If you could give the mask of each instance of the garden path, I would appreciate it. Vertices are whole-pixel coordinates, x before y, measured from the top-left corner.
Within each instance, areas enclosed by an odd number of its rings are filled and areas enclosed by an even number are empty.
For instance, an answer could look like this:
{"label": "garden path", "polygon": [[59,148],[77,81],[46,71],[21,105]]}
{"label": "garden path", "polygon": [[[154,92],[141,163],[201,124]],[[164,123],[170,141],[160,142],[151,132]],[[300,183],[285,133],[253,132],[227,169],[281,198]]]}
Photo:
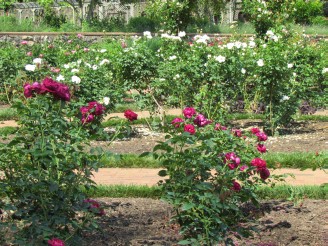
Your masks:
{"label": "garden path", "polygon": [[[152,186],[157,184],[159,180],[164,179],[160,177],[159,178],[158,173],[161,169],[134,168],[100,168],[98,172],[94,172],[94,176],[93,180],[98,184],[105,185],[143,185]],[[319,185],[328,184],[328,172],[321,170],[311,171],[313,170],[309,169],[302,171],[295,169],[280,168],[273,171],[271,170],[272,174],[284,174],[289,173],[295,176],[295,178],[291,177],[286,177],[286,183],[293,185]]]}

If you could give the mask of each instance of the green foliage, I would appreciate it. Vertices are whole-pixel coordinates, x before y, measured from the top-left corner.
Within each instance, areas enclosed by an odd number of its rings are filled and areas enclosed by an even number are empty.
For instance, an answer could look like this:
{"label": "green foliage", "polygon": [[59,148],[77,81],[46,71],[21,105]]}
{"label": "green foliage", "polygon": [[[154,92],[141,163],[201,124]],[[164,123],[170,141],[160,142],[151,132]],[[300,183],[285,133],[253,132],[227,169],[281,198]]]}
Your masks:
{"label": "green foliage", "polygon": [[9,233],[4,239],[9,242],[13,242],[20,245],[39,245],[43,244],[52,237],[58,237],[66,241],[77,240],[82,229],[92,228],[94,224],[91,215],[88,211],[88,205],[83,201],[86,197],[81,188],[88,189],[94,185],[91,179],[91,172],[97,169],[100,156],[98,151],[92,150],[88,151],[86,147],[93,137],[101,132],[98,119],[86,125],[81,122],[79,111],[80,103],[71,101],[70,105],[47,94],[48,95],[40,95],[24,100],[17,100],[13,106],[20,116],[20,126],[14,137],[8,144],[1,147],[0,170],[4,175],[0,182],[1,189],[7,198],[1,206],[1,210],[6,212],[8,218],[0,223],[1,228],[9,228],[14,234]]}
{"label": "green foliage", "polygon": [[292,17],[296,23],[303,24],[311,24],[315,18],[323,15],[323,5],[322,1],[318,0],[312,0],[308,1],[304,0],[296,0],[294,6],[295,10],[292,15]]}
{"label": "green foliage", "polygon": [[[197,245],[212,245],[232,240],[226,238],[229,232],[233,231],[242,236],[250,235],[250,228],[241,227],[239,223],[247,219],[240,209],[241,203],[248,202],[258,204],[256,190],[259,185],[266,182],[266,177],[262,176],[263,180],[255,174],[261,171],[250,164],[255,156],[259,156],[253,148],[255,142],[251,140],[247,141],[242,137],[227,130],[221,130],[211,122],[204,119],[200,125],[197,120],[200,116],[189,118],[188,112],[192,112],[191,108],[183,112],[187,118],[169,128],[166,140],[155,146],[153,156],[161,161],[165,169],[158,173],[163,177],[168,175],[161,184],[164,191],[162,198],[170,203],[174,208],[177,214],[172,218],[174,223],[178,223],[181,228],[180,232],[184,239],[180,244]],[[195,131],[188,130],[194,122]],[[239,164],[243,163],[245,169],[240,169]]]}
{"label": "green foliage", "polygon": [[138,32],[143,33],[141,32],[147,31],[154,32],[157,28],[158,30],[158,23],[154,20],[144,16],[140,16],[138,17],[134,17],[130,19],[126,27],[126,29],[130,32]]}

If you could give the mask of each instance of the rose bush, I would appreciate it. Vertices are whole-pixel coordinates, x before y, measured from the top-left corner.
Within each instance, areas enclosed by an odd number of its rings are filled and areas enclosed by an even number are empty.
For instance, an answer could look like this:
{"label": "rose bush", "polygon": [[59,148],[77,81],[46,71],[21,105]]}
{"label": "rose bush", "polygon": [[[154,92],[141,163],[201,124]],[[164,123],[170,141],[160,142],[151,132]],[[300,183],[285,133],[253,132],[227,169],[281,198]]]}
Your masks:
{"label": "rose bush", "polygon": [[[83,230],[96,228],[96,225],[93,220],[93,215],[103,215],[104,212],[99,203],[86,197],[84,191],[93,187],[95,183],[91,180],[92,172],[97,170],[102,153],[100,149],[95,149],[90,146],[90,141],[99,135],[104,136],[100,123],[106,108],[100,103],[93,101],[86,106],[81,107],[81,103],[70,99],[74,96],[67,85],[60,83],[49,78],[45,78],[41,83],[36,82],[32,84],[26,83],[24,87],[25,99],[15,101],[14,107],[20,115],[19,128],[8,144],[2,144],[0,152],[0,171],[2,175],[0,182],[1,194],[5,197],[0,208],[6,219],[0,221],[0,230],[9,232],[1,239],[4,244],[11,243],[19,245],[44,245],[47,241],[49,245],[64,245],[64,241],[68,243],[77,242]],[[92,115],[94,120],[90,120],[89,115]]]}
{"label": "rose bush", "polygon": [[[184,110],[186,118],[182,121],[178,119],[172,121],[172,126],[168,128],[168,134],[165,141],[154,147],[153,156],[160,160],[165,169],[159,172],[159,175],[165,178],[160,184],[164,192],[163,199],[172,204],[176,213],[172,219],[173,223],[179,224],[183,240],[178,244],[187,245],[213,245],[224,242],[229,245],[233,243],[230,237],[233,233],[243,236],[249,236],[252,229],[246,227],[244,222],[250,220],[242,211],[243,204],[250,202],[258,205],[258,200],[255,192],[260,185],[269,183],[273,180],[282,178],[270,174],[265,161],[261,157],[261,152],[256,149],[259,143],[264,146],[265,134],[258,129],[247,132],[240,132],[241,136],[235,135],[234,131],[221,127],[203,116],[208,124],[194,124],[198,114],[194,108],[189,107]],[[260,139],[254,134],[261,133]],[[189,112],[194,112],[191,118]]]}

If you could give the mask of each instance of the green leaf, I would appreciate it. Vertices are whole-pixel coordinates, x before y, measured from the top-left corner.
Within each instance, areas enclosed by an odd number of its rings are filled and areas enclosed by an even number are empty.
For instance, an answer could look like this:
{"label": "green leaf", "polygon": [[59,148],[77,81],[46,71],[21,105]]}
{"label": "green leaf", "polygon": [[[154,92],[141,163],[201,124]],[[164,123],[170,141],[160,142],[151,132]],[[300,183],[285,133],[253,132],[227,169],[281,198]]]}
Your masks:
{"label": "green leaf", "polygon": [[183,241],[179,241],[178,244],[181,245],[190,245],[191,243],[191,241],[189,240],[181,240]]}
{"label": "green leaf", "polygon": [[194,207],[195,207],[195,204],[193,203],[185,203],[184,205],[183,203],[182,210],[187,211],[185,210],[189,210]]}

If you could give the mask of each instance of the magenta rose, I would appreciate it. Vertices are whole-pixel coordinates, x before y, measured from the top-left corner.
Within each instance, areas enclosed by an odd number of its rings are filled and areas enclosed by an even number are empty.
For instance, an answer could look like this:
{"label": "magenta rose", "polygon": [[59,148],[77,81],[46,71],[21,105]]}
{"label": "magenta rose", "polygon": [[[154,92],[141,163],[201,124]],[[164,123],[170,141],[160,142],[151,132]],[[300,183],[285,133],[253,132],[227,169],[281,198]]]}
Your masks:
{"label": "magenta rose", "polygon": [[267,135],[263,132],[259,132],[255,134],[258,138],[258,141],[266,141],[267,139]]}
{"label": "magenta rose", "polygon": [[62,240],[57,238],[52,238],[54,239],[48,240],[48,246],[65,246],[64,240],[63,242]]}
{"label": "magenta rose", "polygon": [[237,168],[240,163],[240,159],[234,152],[230,152],[225,154],[224,163],[227,164],[228,164],[229,169],[232,170],[236,168]]}
{"label": "magenta rose", "polygon": [[200,127],[203,127],[211,123],[211,121],[205,118],[205,116],[201,114],[198,114],[196,118],[194,120],[194,124],[195,124]]}
{"label": "magenta rose", "polygon": [[183,121],[184,123],[184,120],[180,118],[176,118],[172,120],[171,124],[176,128],[180,127],[180,125]]}
{"label": "magenta rose", "polygon": [[137,120],[138,114],[137,114],[131,110],[129,109],[124,112],[124,116],[130,121],[132,121]]}
{"label": "magenta rose", "polygon": [[195,127],[191,124],[186,124],[184,127],[184,131],[187,132],[188,132],[192,135],[195,134],[196,130],[195,132]]}
{"label": "magenta rose", "polygon": [[256,134],[260,132],[260,129],[258,128],[252,128],[251,131],[253,134]]}
{"label": "magenta rose", "polygon": [[246,165],[244,165],[240,167],[239,170],[243,172],[244,171],[249,167]]}
{"label": "magenta rose", "polygon": [[242,137],[242,131],[238,129],[232,129],[232,133],[235,135],[233,136]]}
{"label": "magenta rose", "polygon": [[232,185],[231,190],[238,192],[241,190],[241,186],[238,182],[234,181],[233,182],[233,187]]}
{"label": "magenta rose", "polygon": [[37,82],[35,82],[31,85],[29,84],[25,84],[24,87],[24,96],[27,98],[29,98],[33,96],[33,92],[37,92],[35,93],[40,94],[42,91],[42,85]]}
{"label": "magenta rose", "polygon": [[251,165],[257,168],[257,170],[259,170],[267,168],[266,163],[266,161],[260,158],[255,158],[251,161]]}
{"label": "magenta rose", "polygon": [[270,171],[266,168],[262,168],[264,169],[259,170],[260,176],[263,180],[265,180],[270,177]]}
{"label": "magenta rose", "polygon": [[83,115],[81,120],[82,124],[84,124],[92,122],[94,119],[94,115],[92,114],[86,114],[88,115]]}
{"label": "magenta rose", "polygon": [[106,109],[103,105],[95,101],[91,102],[89,102],[88,107],[89,111],[93,111],[91,110],[94,109],[93,113],[95,114],[93,115],[100,115],[104,113]]}
{"label": "magenta rose", "polygon": [[65,101],[70,101],[70,93],[69,88],[67,85],[57,82],[50,78],[45,78],[42,82],[41,86],[42,86],[42,93],[43,91],[48,92],[52,94],[56,97]]}
{"label": "magenta rose", "polygon": [[98,215],[102,216],[105,215],[105,211],[104,210],[101,206],[100,203],[95,200],[91,199],[85,199],[83,202],[87,203],[87,208],[91,211]]}
{"label": "magenta rose", "polygon": [[266,152],[266,148],[265,145],[262,144],[258,144],[257,146],[257,150],[262,153],[265,153]]}
{"label": "magenta rose", "polygon": [[187,118],[192,118],[192,116],[196,114],[196,110],[194,108],[190,107],[186,107],[183,111],[183,115]]}

